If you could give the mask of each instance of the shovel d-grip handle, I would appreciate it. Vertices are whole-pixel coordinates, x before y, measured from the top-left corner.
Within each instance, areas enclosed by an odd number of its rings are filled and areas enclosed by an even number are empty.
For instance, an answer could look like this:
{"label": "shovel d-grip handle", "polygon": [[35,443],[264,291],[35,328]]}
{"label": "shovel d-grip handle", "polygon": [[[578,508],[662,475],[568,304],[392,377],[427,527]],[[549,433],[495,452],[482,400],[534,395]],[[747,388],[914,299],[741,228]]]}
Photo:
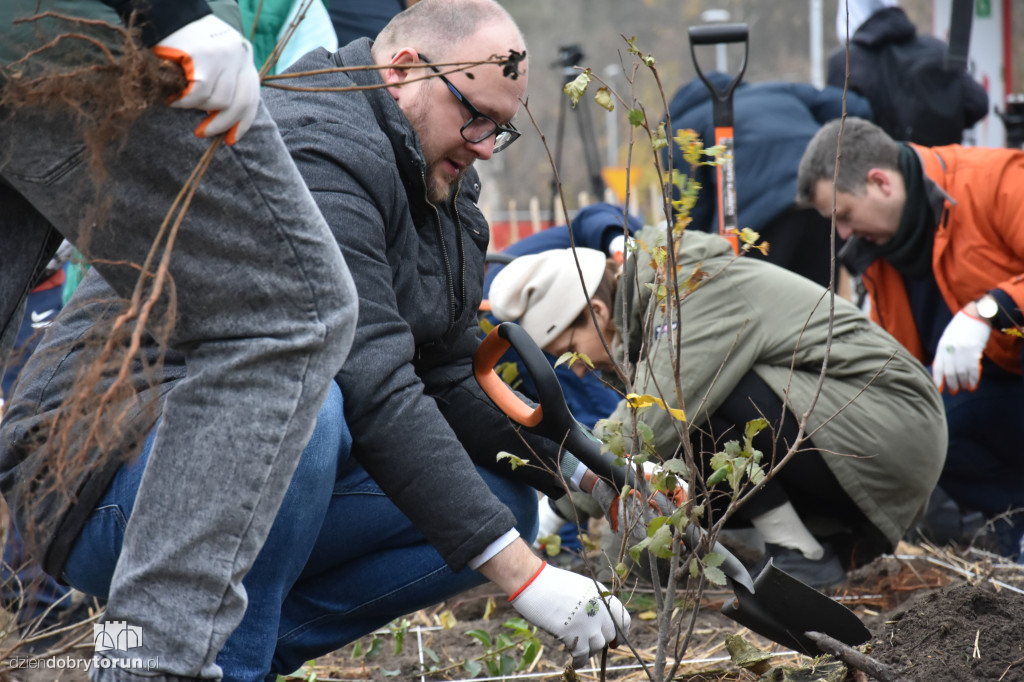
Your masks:
{"label": "shovel d-grip handle", "polygon": [[[485,392],[505,414],[514,421],[536,433],[558,443],[597,474],[614,482],[620,489],[627,484],[635,488],[633,472],[626,467],[616,466],[614,454],[601,452],[600,444],[571,414],[554,371],[546,356],[522,327],[514,323],[504,322],[495,327],[484,339],[474,355],[473,364],[475,377]],[[534,383],[540,404],[536,407],[529,406],[493,371],[497,362],[509,348],[514,349]]]}
{"label": "shovel d-grip handle", "polygon": [[[689,27],[690,49],[693,62],[699,78],[703,81],[712,96],[713,123],[716,129],[734,127],[733,93],[741,81],[746,69],[749,54],[748,27],[743,22],[733,24],[717,24]],[[719,88],[708,79],[700,67],[695,50],[696,45],[713,45],[742,42],[744,47],[743,59],[738,72],[724,88]]]}
{"label": "shovel d-grip handle", "polygon": [[494,329],[484,338],[473,357],[473,366],[475,377],[482,389],[509,418],[523,426],[530,428],[537,427],[543,419],[543,408],[541,404],[534,408],[522,401],[519,397],[498,375],[494,369],[500,359],[512,344],[499,332],[500,326]]}
{"label": "shovel d-grip handle", "polygon": [[748,26],[744,23],[724,23],[722,24],[710,24],[698,26],[691,26],[688,30],[691,43],[697,45],[745,42],[748,38]]}

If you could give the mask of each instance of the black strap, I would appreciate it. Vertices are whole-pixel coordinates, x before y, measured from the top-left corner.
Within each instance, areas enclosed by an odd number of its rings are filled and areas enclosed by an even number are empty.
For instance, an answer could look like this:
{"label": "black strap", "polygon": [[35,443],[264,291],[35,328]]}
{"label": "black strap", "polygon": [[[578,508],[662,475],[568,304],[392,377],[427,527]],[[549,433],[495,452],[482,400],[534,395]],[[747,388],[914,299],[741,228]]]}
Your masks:
{"label": "black strap", "polygon": [[967,60],[974,9],[974,0],[953,0],[952,4],[949,35],[949,45],[945,65],[946,70],[965,70],[967,66]]}

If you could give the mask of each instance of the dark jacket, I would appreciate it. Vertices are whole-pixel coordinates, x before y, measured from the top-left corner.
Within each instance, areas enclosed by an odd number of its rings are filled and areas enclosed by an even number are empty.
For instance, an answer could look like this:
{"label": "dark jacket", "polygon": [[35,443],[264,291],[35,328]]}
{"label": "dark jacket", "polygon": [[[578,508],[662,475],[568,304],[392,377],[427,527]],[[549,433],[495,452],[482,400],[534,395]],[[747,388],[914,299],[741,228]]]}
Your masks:
{"label": "dark jacket", "polygon": [[[508,464],[495,461],[498,452],[509,451],[535,462],[543,454],[554,463],[558,446],[540,438],[530,438],[531,453],[507,419],[482,392],[472,374],[472,355],[479,344],[478,318],[489,229],[475,202],[481,189],[476,172],[470,171],[445,204],[432,205],[426,198],[426,168],[417,134],[386,89],[373,89],[359,93],[267,91],[263,96],[282,133],[282,137],[339,244],[353,276],[359,297],[359,315],[353,348],[337,380],[345,397],[346,418],[354,438],[354,455],[454,568],[460,567],[514,525],[513,515],[485,486],[470,461],[500,470],[556,495],[561,494],[554,478],[532,467],[520,467],[513,475]],[[369,39],[360,39],[332,54],[322,49],[308,54],[290,69],[300,71],[372,64]],[[375,70],[303,78],[306,87],[381,84],[382,80]]]}
{"label": "dark jacket", "polygon": [[[753,84],[741,83],[733,94],[736,184],[739,226],[759,230],[794,203],[797,173],[801,157],[809,141],[824,123],[842,114],[842,91],[829,87],[819,90],[808,84],[772,82]],[[695,78],[675,93],[669,105],[673,133],[683,129],[694,129],[708,148],[715,144],[711,96],[706,84]],[[717,188],[716,167],[699,166],[695,176],[702,186],[696,206],[691,212],[692,228],[707,232],[717,231]],[[847,114],[871,120],[871,108],[864,99],[852,94],[847,100]],[[706,76],[718,87],[724,88],[731,78],[720,72],[712,72]],[[686,172],[688,168],[677,147],[673,144],[673,167]]]}
{"label": "dark jacket", "polygon": [[[890,7],[875,12],[857,30],[851,38],[849,89],[866,97],[874,111],[874,122],[898,140],[904,137],[896,128],[896,111],[905,105],[907,95],[885,85],[879,74],[884,70],[882,63],[889,58],[885,48],[898,43],[917,42],[941,55],[949,48],[946,43],[932,36],[918,34],[915,27],[900,7]],[[960,77],[961,102],[964,128],[970,128],[988,113],[988,96],[983,88],[964,70]],[[829,58],[827,84],[841,88],[844,84],[846,67],[846,49],[840,46]],[[958,138],[939,141],[927,141],[932,144],[954,144],[962,141]],[[913,142],[924,142],[924,140],[906,140]]]}

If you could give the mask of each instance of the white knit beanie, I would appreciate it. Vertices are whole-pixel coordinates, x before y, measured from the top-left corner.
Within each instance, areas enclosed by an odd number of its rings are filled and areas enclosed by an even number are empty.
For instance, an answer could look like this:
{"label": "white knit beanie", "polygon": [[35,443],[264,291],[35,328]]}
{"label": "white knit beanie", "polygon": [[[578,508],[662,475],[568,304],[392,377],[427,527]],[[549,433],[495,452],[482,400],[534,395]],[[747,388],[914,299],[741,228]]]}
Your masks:
{"label": "white knit beanie", "polygon": [[584,294],[572,249],[551,250],[517,257],[497,274],[492,282],[489,297],[492,313],[501,321],[517,321],[536,343],[542,349],[569,327],[586,307],[589,299],[597,289],[605,272],[607,257],[602,251],[578,247],[576,252],[587,290]]}

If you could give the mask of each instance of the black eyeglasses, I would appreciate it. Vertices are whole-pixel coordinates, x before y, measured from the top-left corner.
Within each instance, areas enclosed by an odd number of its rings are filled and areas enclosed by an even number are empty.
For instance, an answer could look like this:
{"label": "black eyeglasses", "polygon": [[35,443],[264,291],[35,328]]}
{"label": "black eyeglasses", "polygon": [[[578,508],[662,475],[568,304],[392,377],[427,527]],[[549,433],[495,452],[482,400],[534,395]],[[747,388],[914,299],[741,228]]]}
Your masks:
{"label": "black eyeglasses", "polygon": [[493,154],[502,151],[519,138],[520,132],[510,123],[502,125],[480,111],[426,58],[420,53],[419,58],[430,67],[447,86],[452,93],[467,110],[471,116],[468,122],[464,124],[460,130],[462,137],[468,142],[476,144],[494,135],[494,143]]}

